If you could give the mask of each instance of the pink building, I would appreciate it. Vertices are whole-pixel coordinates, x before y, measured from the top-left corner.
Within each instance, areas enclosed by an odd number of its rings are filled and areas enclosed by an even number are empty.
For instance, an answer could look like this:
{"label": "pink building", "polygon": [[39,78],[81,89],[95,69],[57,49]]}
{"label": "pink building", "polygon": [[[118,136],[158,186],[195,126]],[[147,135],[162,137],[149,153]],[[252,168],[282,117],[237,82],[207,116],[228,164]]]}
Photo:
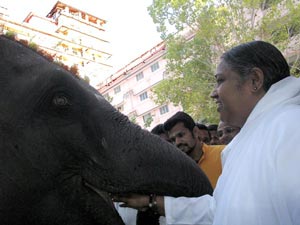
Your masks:
{"label": "pink building", "polygon": [[152,88],[162,80],[164,79],[164,76],[166,61],[163,56],[166,54],[166,47],[163,41],[134,60],[101,83],[99,85],[99,92],[115,107],[121,112],[129,117],[129,119],[144,128],[150,130],[158,124],[164,122],[177,111],[182,110],[180,106],[177,107],[170,103],[166,103],[162,105],[158,105],[154,102]]}

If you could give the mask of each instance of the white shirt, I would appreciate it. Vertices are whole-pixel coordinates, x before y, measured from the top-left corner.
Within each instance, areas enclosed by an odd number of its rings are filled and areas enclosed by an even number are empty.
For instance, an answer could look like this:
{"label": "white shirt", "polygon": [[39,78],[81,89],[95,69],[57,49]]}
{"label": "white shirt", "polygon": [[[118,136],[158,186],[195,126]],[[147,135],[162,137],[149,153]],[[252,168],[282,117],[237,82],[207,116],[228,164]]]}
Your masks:
{"label": "white shirt", "polygon": [[137,210],[132,208],[124,207],[120,207],[120,204],[122,203],[118,203],[114,202],[115,207],[122,219],[125,225],[136,225],[137,214]]}
{"label": "white shirt", "polygon": [[222,156],[223,169],[212,197],[207,195],[197,198],[179,198],[165,197],[166,224],[174,224],[186,225],[190,224],[237,225],[291,225],[300,224],[300,108],[300,79],[293,77],[288,77],[272,86],[265,96],[260,100],[251,113],[241,131],[223,151]]}

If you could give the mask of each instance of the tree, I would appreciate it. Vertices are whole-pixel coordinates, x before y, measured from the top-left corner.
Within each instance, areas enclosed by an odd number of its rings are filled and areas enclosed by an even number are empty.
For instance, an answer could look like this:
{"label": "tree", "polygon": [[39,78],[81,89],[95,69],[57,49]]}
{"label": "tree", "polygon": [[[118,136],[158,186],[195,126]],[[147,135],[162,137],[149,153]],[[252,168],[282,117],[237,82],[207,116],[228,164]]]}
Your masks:
{"label": "tree", "polygon": [[132,115],[129,119],[131,122],[137,124],[136,117],[136,115]]}
{"label": "tree", "polygon": [[89,84],[90,83],[90,79],[86,74],[83,79],[84,80]]}
{"label": "tree", "polygon": [[[214,102],[209,97],[215,83],[214,76],[214,72],[220,55],[231,47],[240,43],[256,39],[262,39],[275,44],[282,50],[286,50],[291,42],[299,39],[300,17],[300,10],[299,5],[293,4],[292,0],[278,1],[280,0],[226,0],[222,1],[208,0],[154,0],[148,10],[162,37],[166,41],[167,49],[166,57],[167,61],[166,72],[167,78],[153,88],[157,103],[172,102],[176,105],[181,104],[184,110],[192,115],[195,120],[213,123],[217,123],[219,119]],[[299,64],[293,64],[298,66],[299,72]]]}
{"label": "tree", "polygon": [[5,34],[5,36],[13,40],[15,40],[17,36],[17,34],[15,32],[11,31],[7,31]]}
{"label": "tree", "polygon": [[147,116],[144,122],[144,126],[145,128],[150,127],[152,122],[153,122],[153,116],[149,114],[149,116]]}

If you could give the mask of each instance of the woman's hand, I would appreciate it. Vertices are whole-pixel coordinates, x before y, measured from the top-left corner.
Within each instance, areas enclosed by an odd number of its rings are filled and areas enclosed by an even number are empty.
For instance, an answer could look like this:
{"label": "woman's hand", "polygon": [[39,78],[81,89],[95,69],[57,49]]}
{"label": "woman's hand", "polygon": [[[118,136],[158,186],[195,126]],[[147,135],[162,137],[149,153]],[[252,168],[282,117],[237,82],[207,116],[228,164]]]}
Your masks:
{"label": "woman's hand", "polygon": [[[162,196],[156,196],[154,200],[154,202],[151,202],[151,198],[154,196],[150,197],[149,195],[129,194],[125,194],[127,195],[118,195],[112,196],[112,200],[115,202],[122,202],[122,204],[120,204],[120,207],[128,207],[136,209],[140,211],[145,211],[150,208],[155,210],[156,212],[162,216],[164,216],[165,215],[164,210],[164,197]],[[152,203],[155,203],[154,207]]]}

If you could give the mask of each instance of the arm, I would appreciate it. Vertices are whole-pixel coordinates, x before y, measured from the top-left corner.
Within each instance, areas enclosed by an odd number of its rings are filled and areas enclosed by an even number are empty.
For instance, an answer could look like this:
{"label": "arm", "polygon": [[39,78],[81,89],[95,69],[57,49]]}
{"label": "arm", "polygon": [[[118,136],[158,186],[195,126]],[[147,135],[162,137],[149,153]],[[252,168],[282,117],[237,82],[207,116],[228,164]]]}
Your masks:
{"label": "arm", "polygon": [[181,197],[177,198],[171,197],[164,197],[164,205],[166,220],[167,224],[178,225],[186,224],[187,225],[209,225],[213,223],[214,214],[215,210],[215,200],[212,196],[208,195],[203,195],[205,196],[191,198],[189,197]]}
{"label": "arm", "polygon": [[113,196],[113,201],[118,202],[124,202],[119,206],[122,207],[128,207],[136,209],[140,211],[144,211],[150,208],[151,208],[157,213],[162,216],[166,215],[165,214],[164,207],[164,197],[162,196],[155,196],[155,195],[151,197],[147,195],[131,194],[127,194],[129,195],[117,196]]}
{"label": "arm", "polygon": [[[215,207],[215,201],[213,197],[209,195],[205,195],[203,196],[194,198],[184,197],[178,197],[180,198],[157,196],[156,198],[157,206],[156,211],[162,216],[166,216],[166,224],[170,224],[175,225],[175,224],[198,225],[205,225],[212,224],[214,215]],[[145,195],[130,194],[126,196],[115,196],[112,200],[119,202],[124,202],[119,206],[124,207],[129,207],[134,208],[140,210],[145,210],[149,208],[149,196]]]}

